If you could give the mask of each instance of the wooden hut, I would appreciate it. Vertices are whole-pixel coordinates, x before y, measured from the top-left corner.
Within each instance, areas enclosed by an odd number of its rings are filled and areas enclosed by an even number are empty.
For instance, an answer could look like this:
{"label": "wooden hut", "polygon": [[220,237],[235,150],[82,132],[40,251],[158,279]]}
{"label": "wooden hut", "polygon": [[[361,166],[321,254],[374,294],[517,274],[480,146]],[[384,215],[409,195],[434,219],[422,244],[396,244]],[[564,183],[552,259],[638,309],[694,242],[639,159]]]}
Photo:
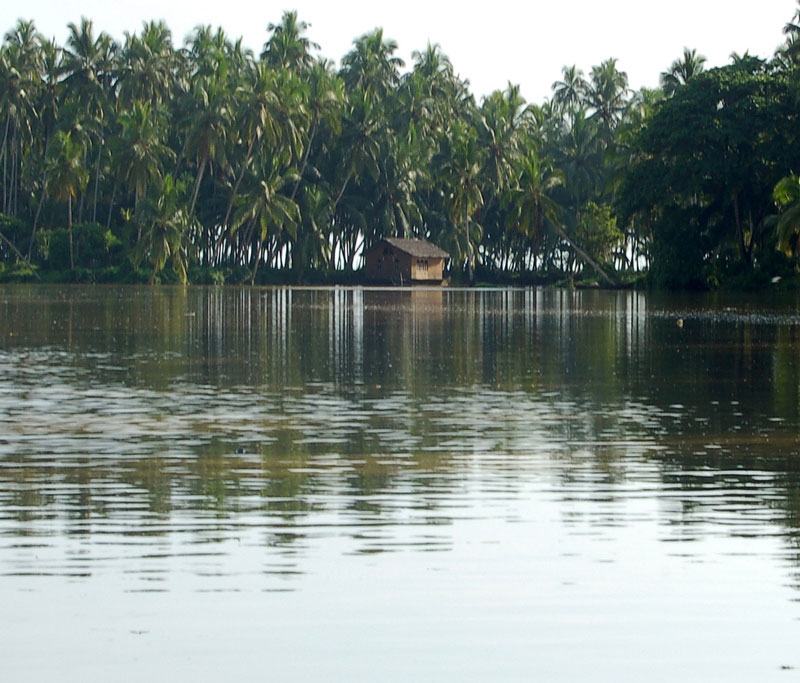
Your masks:
{"label": "wooden hut", "polygon": [[365,272],[367,281],[399,284],[422,283],[442,284],[445,259],[449,258],[449,254],[425,239],[384,238],[364,252]]}

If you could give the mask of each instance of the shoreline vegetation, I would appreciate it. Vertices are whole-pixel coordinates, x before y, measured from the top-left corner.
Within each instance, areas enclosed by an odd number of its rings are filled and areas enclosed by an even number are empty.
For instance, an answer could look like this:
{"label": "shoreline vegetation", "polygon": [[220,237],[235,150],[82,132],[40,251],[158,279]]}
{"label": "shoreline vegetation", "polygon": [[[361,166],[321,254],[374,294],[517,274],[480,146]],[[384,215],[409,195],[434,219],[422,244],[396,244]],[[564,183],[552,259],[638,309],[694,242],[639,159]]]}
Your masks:
{"label": "shoreline vegetation", "polygon": [[33,21],[21,20],[4,35],[0,56],[0,282],[360,284],[362,251],[384,237],[424,237],[451,253],[449,277],[453,283],[544,284],[685,289],[797,287],[800,218],[800,6],[784,29],[786,40],[771,58],[732,54],[729,65],[706,70],[704,57],[690,48],[663,71],[658,89],[633,91],[616,59],[610,58],[586,72],[566,65],[545,103],[527,103],[515,84],[477,100],[437,44],[415,53],[408,67],[396,55],[397,45],[379,29],[357,38],[336,69],[306,37],[307,25],[292,11],[267,28],[262,52],[254,53],[219,29],[200,25],[179,49],[165,23],[150,22],[118,43],[86,19],[71,25],[63,47],[39,34]]}

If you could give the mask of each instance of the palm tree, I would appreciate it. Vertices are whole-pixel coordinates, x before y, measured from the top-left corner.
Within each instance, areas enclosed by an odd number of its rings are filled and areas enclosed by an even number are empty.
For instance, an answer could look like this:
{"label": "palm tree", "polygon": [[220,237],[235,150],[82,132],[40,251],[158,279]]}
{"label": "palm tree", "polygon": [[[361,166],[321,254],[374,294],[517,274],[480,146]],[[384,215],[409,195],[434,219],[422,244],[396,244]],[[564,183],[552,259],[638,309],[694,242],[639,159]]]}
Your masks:
{"label": "palm tree", "polygon": [[441,51],[440,46],[429,44],[424,52],[413,52],[414,67],[411,73],[406,76],[400,90],[402,96],[405,85],[409,91],[405,98],[408,117],[414,122],[421,138],[442,134],[448,129],[451,121],[458,116],[467,116],[467,112],[474,108],[474,101],[467,88],[467,83],[456,76],[451,62]]}
{"label": "palm tree", "polygon": [[21,181],[23,160],[27,158],[26,149],[31,147],[36,116],[35,99],[40,80],[39,37],[33,22],[20,20],[14,29],[5,35],[5,44],[0,52],[0,118],[4,122],[0,152],[3,162],[3,196],[2,213],[16,215],[18,207],[18,197]]}
{"label": "palm tree", "polygon": [[38,41],[42,38],[37,30],[33,21],[19,19],[15,27],[4,35],[6,46],[10,48],[14,48],[20,61],[24,60],[30,69],[35,69],[39,63],[38,54]]}
{"label": "palm tree", "polygon": [[486,206],[487,213],[495,200],[506,191],[514,175],[514,165],[523,150],[522,137],[530,110],[521,96],[519,86],[509,85],[504,92],[496,91],[484,99],[481,108],[478,128],[480,141],[487,151],[486,162],[481,171],[486,179],[484,197],[489,196]]}
{"label": "palm tree", "polygon": [[517,165],[519,174],[516,187],[505,195],[504,202],[509,211],[506,220],[506,229],[519,232],[532,242],[534,249],[534,271],[536,268],[536,249],[543,239],[547,225],[556,226],[560,208],[552,196],[553,190],[563,184],[563,176],[553,166],[549,160],[541,160],[535,149],[530,149],[518,160]]}
{"label": "palm tree", "polygon": [[291,175],[282,175],[275,159],[264,160],[259,174],[251,186],[244,192],[233,225],[235,231],[246,226],[249,234],[255,234],[255,246],[252,253],[252,261],[253,267],[250,285],[254,284],[258,268],[262,258],[264,243],[268,236],[276,237],[276,242],[285,244],[281,238],[288,237],[296,239],[296,225],[300,217],[297,204],[282,192],[293,179]]}
{"label": "palm tree", "polygon": [[311,41],[304,35],[311,24],[298,20],[297,11],[288,11],[283,14],[280,24],[268,23],[268,30],[271,34],[261,54],[261,59],[275,69],[302,70],[308,69],[314,61],[310,51],[319,49],[319,45]]}
{"label": "palm tree", "polygon": [[791,174],[781,180],[774,188],[773,197],[775,202],[781,210],[776,223],[776,232],[778,240],[778,247],[788,256],[794,256],[800,251],[798,241],[800,237],[800,176],[796,174]]}
{"label": "palm tree", "polygon": [[612,58],[606,60],[599,65],[592,68],[587,100],[590,106],[594,111],[592,115],[600,121],[603,140],[608,146],[613,138],[613,132],[628,107],[627,97],[629,93],[627,74],[617,68],[617,60]]}
{"label": "palm tree", "polygon": [[425,50],[411,52],[414,63],[412,74],[418,76],[425,87],[427,97],[430,101],[429,105],[433,105],[449,96],[451,85],[455,78],[453,66],[448,57],[442,53],[440,45],[429,42]]}
{"label": "palm tree", "polygon": [[400,78],[399,71],[404,65],[403,60],[394,55],[398,47],[396,41],[384,38],[383,30],[379,28],[364,35],[354,41],[352,50],[343,57],[340,73],[348,90],[368,93],[373,102],[382,102],[391,90],[397,87]]}
{"label": "palm tree", "polygon": [[483,205],[484,199],[480,189],[480,172],[483,165],[482,150],[475,129],[463,121],[456,121],[452,126],[445,155],[447,160],[444,169],[448,177],[447,182],[450,192],[447,201],[449,216],[453,230],[447,241],[460,260],[465,260],[468,281],[473,282],[476,250],[476,245],[481,241],[482,227],[476,219],[477,212]]}
{"label": "palm tree", "polygon": [[225,217],[222,225],[223,229],[227,229],[230,216],[242,180],[246,171],[249,167],[257,148],[257,144],[267,143],[272,149],[278,148],[278,143],[282,136],[280,123],[282,107],[284,103],[281,98],[276,72],[264,62],[251,65],[248,74],[248,81],[239,91],[240,98],[236,107],[238,118],[235,128],[239,138],[247,147],[228,201]]}
{"label": "palm tree", "polygon": [[303,152],[299,167],[298,179],[291,193],[291,198],[295,199],[302,180],[305,176],[311,154],[321,127],[325,126],[333,135],[341,134],[345,98],[343,82],[333,71],[329,62],[322,60],[315,63],[307,72],[304,79],[307,90],[304,107],[308,122],[302,144]]}
{"label": "palm tree", "polygon": [[604,156],[601,144],[599,124],[597,120],[586,116],[585,111],[577,111],[571,125],[560,137],[555,150],[555,155],[558,165],[564,173],[565,188],[576,226],[581,207],[591,197],[595,196],[602,186],[604,170]]}
{"label": "palm tree", "polygon": [[439,125],[438,108],[444,99],[446,84],[453,67],[442,54],[438,45],[429,44],[424,52],[413,52],[414,69],[402,78],[395,99],[396,110],[391,118],[400,122],[399,129],[406,132],[413,128],[424,142],[435,134]]}
{"label": "palm tree", "polygon": [[131,109],[121,113],[119,119],[122,129],[117,150],[114,157],[122,180],[134,191],[134,212],[138,209],[140,200],[147,195],[148,187],[153,182],[158,188],[164,176],[164,167],[167,162],[175,159],[175,153],[162,142],[161,133],[165,127],[161,118],[153,112],[149,103],[136,100]]}
{"label": "palm tree", "polygon": [[159,192],[149,195],[136,219],[140,224],[141,237],[134,253],[134,261],[138,264],[147,258],[153,266],[149,280],[149,284],[154,284],[156,276],[162,271],[170,257],[182,283],[186,284],[188,259],[187,248],[187,237],[191,218],[186,209],[186,184],[175,180],[171,174],[166,174]]}
{"label": "palm tree", "polygon": [[575,112],[584,107],[590,84],[585,80],[583,71],[574,65],[562,67],[562,80],[552,83],[553,102],[558,111],[562,114],[574,118]]}
{"label": "palm tree", "polygon": [[72,202],[85,187],[88,181],[88,173],[82,163],[83,155],[83,147],[73,140],[70,132],[58,131],[55,138],[55,149],[48,177],[50,193],[57,201],[67,201],[68,207],[68,221],[70,268],[74,270],[73,235],[73,219]]}
{"label": "palm tree", "polygon": [[800,58],[800,5],[792,18],[783,28],[783,33],[787,36],[785,45],[783,51],[787,56],[790,62],[797,63]]}
{"label": "palm tree", "polygon": [[310,267],[320,269],[329,267],[331,259],[331,246],[326,229],[330,224],[330,197],[323,189],[317,186],[310,185],[304,187],[300,197],[299,206],[300,221],[296,225],[296,236],[292,251],[292,263],[295,270],[297,283],[301,283],[305,272]]}
{"label": "palm tree", "polygon": [[367,222],[368,229],[364,239],[366,249],[382,237],[392,236],[410,238],[422,223],[421,213],[415,199],[416,185],[419,174],[417,161],[418,149],[414,136],[409,141],[390,136],[383,142],[379,159],[379,173],[374,182],[367,184],[370,210],[366,212],[369,218]]}
{"label": "palm tree", "polygon": [[59,88],[61,57],[62,51],[53,40],[39,39],[39,56],[41,83],[36,96],[35,107],[38,114],[37,119],[36,138],[39,142],[37,160],[41,172],[38,188],[34,182],[33,187],[34,194],[38,189],[39,200],[34,217],[28,251],[28,258],[30,258],[41,213],[47,194],[48,183],[47,178],[50,166],[48,162],[51,139],[59,118],[60,106]]}
{"label": "palm tree", "polygon": [[157,112],[162,104],[168,101],[174,91],[179,73],[179,58],[173,47],[171,33],[164,22],[145,22],[140,37],[126,33],[126,41],[121,53],[120,98],[125,106],[130,107],[136,100],[149,102],[151,106],[151,114]]}
{"label": "palm tree", "polygon": [[195,79],[190,95],[193,106],[185,114],[184,125],[186,126],[184,152],[186,156],[193,159],[197,170],[190,204],[189,215],[193,218],[202,181],[209,166],[216,164],[224,166],[227,160],[226,144],[228,135],[232,128],[231,110],[229,104],[230,91],[225,81],[226,71],[221,63],[219,73],[207,76],[203,75]]}
{"label": "palm tree", "polygon": [[333,209],[335,210],[343,196],[351,180],[356,176],[363,173],[376,178],[379,172],[378,160],[380,152],[380,146],[377,134],[384,121],[376,110],[373,101],[366,92],[352,93],[349,99],[349,109],[343,120],[343,126],[338,146],[342,156],[339,171],[345,175],[341,186],[333,201]]}
{"label": "palm tree", "polygon": [[63,67],[65,75],[64,82],[69,94],[85,103],[87,107],[99,106],[105,94],[103,86],[112,67],[112,58],[117,48],[110,36],[104,33],[95,38],[92,21],[82,17],[80,25],[72,23],[68,25],[69,34],[64,55]]}
{"label": "palm tree", "polygon": [[[82,113],[84,128],[90,132],[92,144],[96,149],[93,220],[96,220],[101,158],[105,142],[106,114],[110,114],[113,110],[114,91],[111,87],[115,76],[117,46],[108,34],[101,32],[95,39],[92,21],[83,17],[79,26],[73,23],[68,24],[69,34],[63,60],[63,70],[66,75],[63,80],[67,97],[75,103]],[[82,196],[80,208],[82,214],[83,202]],[[85,152],[89,152],[88,145]]]}
{"label": "palm tree", "polygon": [[686,84],[690,80],[704,71],[704,65],[707,60],[703,55],[699,55],[696,50],[692,49],[684,48],[683,57],[672,62],[670,68],[666,71],[661,73],[660,82],[666,96],[672,96],[679,87]]}

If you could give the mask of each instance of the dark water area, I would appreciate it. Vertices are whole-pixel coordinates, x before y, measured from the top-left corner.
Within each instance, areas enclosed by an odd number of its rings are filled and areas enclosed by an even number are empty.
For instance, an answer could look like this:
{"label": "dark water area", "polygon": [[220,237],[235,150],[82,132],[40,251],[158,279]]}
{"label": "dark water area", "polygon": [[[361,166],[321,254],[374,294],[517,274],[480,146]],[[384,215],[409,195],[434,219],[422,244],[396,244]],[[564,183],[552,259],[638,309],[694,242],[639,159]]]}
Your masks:
{"label": "dark water area", "polygon": [[291,289],[8,286],[0,289],[0,651],[4,681],[55,681],[267,679],[276,681],[541,680],[799,680],[800,665],[800,298],[794,295],[658,295],[649,293],[518,289]]}

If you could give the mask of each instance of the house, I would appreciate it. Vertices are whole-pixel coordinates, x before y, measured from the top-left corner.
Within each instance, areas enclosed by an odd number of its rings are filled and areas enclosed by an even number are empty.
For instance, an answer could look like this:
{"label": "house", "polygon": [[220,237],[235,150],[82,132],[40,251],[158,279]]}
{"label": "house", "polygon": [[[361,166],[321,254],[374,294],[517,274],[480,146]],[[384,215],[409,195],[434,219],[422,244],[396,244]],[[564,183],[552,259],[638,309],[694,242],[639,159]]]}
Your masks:
{"label": "house", "polygon": [[441,283],[443,279],[444,261],[450,257],[448,253],[425,239],[384,238],[364,252],[366,280],[373,282],[381,282],[397,284],[418,283]]}

